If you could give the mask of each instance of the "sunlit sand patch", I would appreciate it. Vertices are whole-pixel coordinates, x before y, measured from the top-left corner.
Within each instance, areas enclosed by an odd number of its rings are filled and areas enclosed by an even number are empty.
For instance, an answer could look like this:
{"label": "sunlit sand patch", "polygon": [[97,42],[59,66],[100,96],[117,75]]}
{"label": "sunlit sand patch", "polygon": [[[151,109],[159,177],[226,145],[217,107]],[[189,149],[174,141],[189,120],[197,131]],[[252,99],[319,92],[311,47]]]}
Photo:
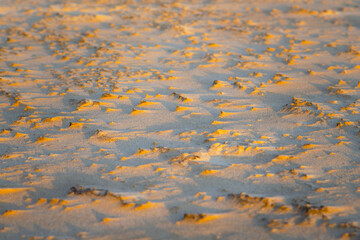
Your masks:
{"label": "sunlit sand patch", "polygon": [[36,143],[42,143],[51,142],[55,140],[56,139],[44,136],[40,136],[36,141]]}
{"label": "sunlit sand patch", "polygon": [[271,162],[279,162],[295,159],[295,158],[294,156],[280,155],[275,158],[271,160],[273,161]]}
{"label": "sunlit sand patch", "polygon": [[205,213],[199,214],[195,214],[185,213],[182,221],[176,223],[198,223],[198,224],[202,223],[206,223],[206,222],[215,220],[221,217],[219,215],[211,214],[203,214]]}
{"label": "sunlit sand patch", "polygon": [[[120,134],[115,133],[103,131],[101,130],[97,130],[91,138],[99,140],[105,142],[113,142],[118,141],[127,140],[130,138],[127,136],[121,136],[122,135]],[[115,136],[117,135],[121,135],[119,136]]]}
{"label": "sunlit sand patch", "polygon": [[144,114],[148,112],[149,111],[137,109],[134,108],[131,113],[131,115],[133,115]]}
{"label": "sunlit sand patch", "polygon": [[135,207],[135,210],[139,211],[146,210],[151,208],[155,208],[159,206],[159,203],[147,202],[146,203],[140,204]]}
{"label": "sunlit sand patch", "polygon": [[208,169],[204,170],[205,171],[201,172],[201,175],[210,175],[215,174],[219,171],[217,170],[206,170]]}

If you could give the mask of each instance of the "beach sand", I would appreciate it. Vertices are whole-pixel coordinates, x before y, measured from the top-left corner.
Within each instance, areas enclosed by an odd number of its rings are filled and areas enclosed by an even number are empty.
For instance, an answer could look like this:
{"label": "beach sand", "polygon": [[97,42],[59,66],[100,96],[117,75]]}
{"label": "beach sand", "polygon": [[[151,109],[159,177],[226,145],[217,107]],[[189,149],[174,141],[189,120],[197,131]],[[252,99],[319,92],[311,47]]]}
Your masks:
{"label": "beach sand", "polygon": [[116,0],[37,0],[21,1],[0,0],[0,239],[246,239],[360,239],[360,2],[353,0],[261,0],[124,1]]}

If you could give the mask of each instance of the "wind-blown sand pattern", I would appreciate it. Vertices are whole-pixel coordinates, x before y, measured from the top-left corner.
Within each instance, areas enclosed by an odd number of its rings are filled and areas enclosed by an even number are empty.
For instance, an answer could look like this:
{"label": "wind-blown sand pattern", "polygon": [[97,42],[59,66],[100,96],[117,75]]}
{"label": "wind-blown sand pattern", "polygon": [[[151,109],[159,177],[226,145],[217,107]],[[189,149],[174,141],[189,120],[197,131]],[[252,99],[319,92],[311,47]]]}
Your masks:
{"label": "wind-blown sand pattern", "polygon": [[285,1],[281,0],[241,1],[220,0],[194,1],[48,0],[14,1],[0,0],[0,164],[0,239],[360,239],[360,1],[348,0]]}

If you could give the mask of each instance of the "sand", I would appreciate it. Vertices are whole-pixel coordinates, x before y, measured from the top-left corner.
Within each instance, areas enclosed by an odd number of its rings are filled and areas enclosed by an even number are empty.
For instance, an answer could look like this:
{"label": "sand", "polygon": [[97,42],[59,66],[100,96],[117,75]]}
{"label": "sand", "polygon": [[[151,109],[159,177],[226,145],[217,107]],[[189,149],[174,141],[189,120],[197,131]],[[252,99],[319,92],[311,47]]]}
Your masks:
{"label": "sand", "polygon": [[222,0],[194,1],[48,0],[15,1],[0,0],[0,239],[301,239],[360,239],[360,2],[353,0],[292,0],[240,1]]}

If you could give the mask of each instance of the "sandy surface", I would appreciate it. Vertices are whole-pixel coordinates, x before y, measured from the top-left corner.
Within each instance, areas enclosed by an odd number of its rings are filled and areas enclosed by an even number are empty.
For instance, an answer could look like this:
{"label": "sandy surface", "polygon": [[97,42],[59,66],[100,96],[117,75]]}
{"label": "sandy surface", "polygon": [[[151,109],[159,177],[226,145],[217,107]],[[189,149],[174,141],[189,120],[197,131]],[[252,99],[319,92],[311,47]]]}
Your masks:
{"label": "sandy surface", "polygon": [[0,0],[0,239],[297,239],[360,239],[360,32],[360,1],[348,0],[301,1],[297,0],[192,1],[38,0],[20,1]]}

